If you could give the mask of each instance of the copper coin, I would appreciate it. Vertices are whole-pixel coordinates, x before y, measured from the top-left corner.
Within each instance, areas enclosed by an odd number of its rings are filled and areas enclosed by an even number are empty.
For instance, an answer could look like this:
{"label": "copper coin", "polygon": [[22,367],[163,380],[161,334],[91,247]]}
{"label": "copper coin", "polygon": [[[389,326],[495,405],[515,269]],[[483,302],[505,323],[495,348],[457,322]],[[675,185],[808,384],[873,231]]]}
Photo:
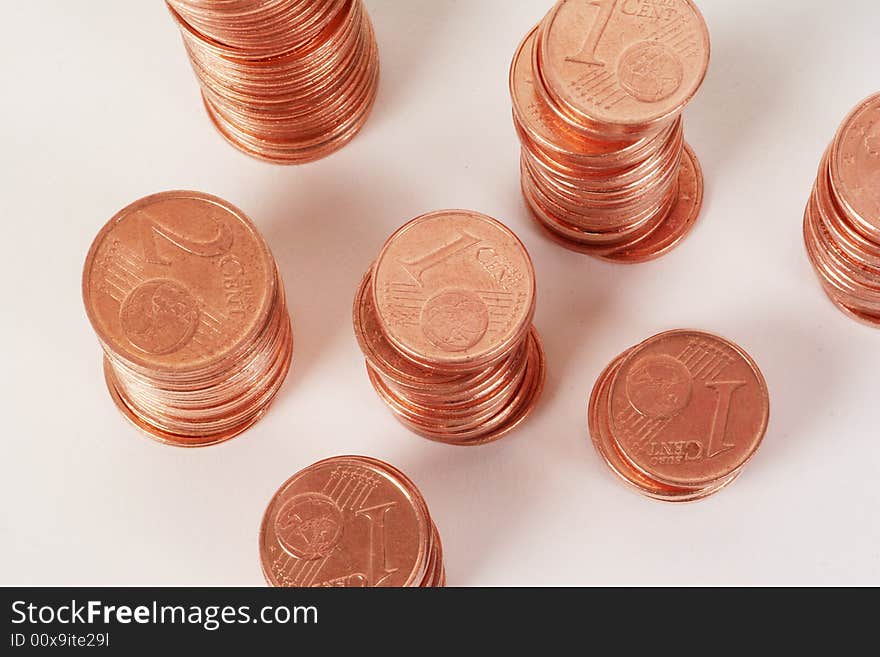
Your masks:
{"label": "copper coin", "polygon": [[815,214],[816,219],[828,232],[832,242],[856,262],[863,262],[871,266],[880,267],[880,242],[873,241],[860,233],[854,225],[845,218],[844,213],[836,199],[836,195],[831,188],[829,176],[826,172],[828,168],[828,160],[826,155],[822,162],[822,171],[818,177],[809,203],[811,209]]}
{"label": "copper coin", "polygon": [[862,232],[876,241],[880,241],[880,92],[862,101],[844,121],[835,139],[830,156],[830,180],[850,218]]}
{"label": "copper coin", "polygon": [[560,0],[546,18],[537,53],[548,92],[577,120],[587,125],[599,125],[604,133],[609,133],[609,128],[620,134],[645,131],[666,121],[680,112],[698,90],[706,74],[710,51],[708,30],[700,12],[691,0],[672,0],[660,3],[641,0]]}
{"label": "copper coin", "polygon": [[377,314],[390,341],[403,353],[418,362],[426,362],[451,370],[476,368],[497,358],[521,340],[530,325],[534,310],[535,282],[532,263],[523,245],[511,231],[492,218],[466,210],[449,210],[424,215],[406,224],[389,239],[376,261],[373,278],[373,291]]}
{"label": "copper coin", "polygon": [[763,376],[754,361],[739,347],[720,337],[698,331],[678,330],[661,334],[644,342],[629,353],[620,365],[611,381],[607,409],[610,425],[623,455],[634,468],[652,479],[673,487],[700,488],[719,481],[738,471],[755,452],[763,439],[769,419],[769,396]]}
{"label": "copper coin", "polygon": [[825,292],[835,305],[852,318],[875,327],[880,325],[880,199],[873,198],[874,183],[880,173],[880,147],[876,138],[880,117],[880,93],[861,102],[843,122],[833,142],[822,159],[816,181],[805,210],[803,232],[807,253]]}
{"label": "copper coin", "polygon": [[306,42],[315,37],[345,4],[345,0],[335,0],[330,3],[316,2],[311,0],[192,0],[168,0],[169,6],[188,23],[215,42],[231,48],[237,48],[268,57],[280,54],[289,48],[291,42]]}
{"label": "copper coin", "polygon": [[89,251],[83,273],[83,295],[87,313],[105,353],[105,375],[112,398],[125,416],[154,439],[182,446],[203,446],[231,438],[260,419],[284,382],[292,356],[292,334],[282,286],[272,255],[253,223],[238,209],[219,198],[198,192],[172,191],[146,197],[121,210],[102,229]]}
{"label": "copper coin", "polygon": [[365,358],[372,386],[402,424],[423,437],[454,445],[477,445],[496,440],[512,431],[531,413],[541,393],[545,377],[545,361],[540,339],[531,323],[535,304],[534,270],[524,247],[508,229],[493,219],[467,210],[434,212],[411,221],[389,238],[376,262],[362,280],[354,301],[353,320],[355,334]]}
{"label": "copper coin", "polygon": [[[625,212],[619,214],[618,220],[627,223],[617,230],[602,233],[592,231],[572,222],[580,219],[575,215],[567,214],[565,210],[548,198],[534,178],[524,169],[522,180],[523,194],[534,217],[553,239],[570,249],[599,257],[635,248],[663,225],[675,207],[678,191],[675,187],[664,190],[664,195],[635,215]],[[582,215],[593,218],[593,209],[585,204]],[[664,250],[664,242],[659,242],[660,251]],[[642,259],[651,259],[643,254]],[[678,242],[673,240],[672,247]]]}
{"label": "copper coin", "polygon": [[[154,412],[147,414],[137,405],[145,403],[143,398],[126,390],[119,372],[108,357],[104,359],[104,372],[107,387],[112,399],[125,418],[149,437],[166,444],[183,447],[205,447],[226,441],[244,432],[263,417],[283,384],[289,370],[293,353],[292,339],[289,319],[284,320],[284,330],[281,334],[281,347],[275,356],[274,362],[257,376],[252,377],[245,385],[247,392],[242,395],[238,389],[226,398],[234,396],[239,407],[233,414],[224,408],[222,399],[214,383],[210,381],[199,386],[211,392],[199,397],[207,397],[208,411],[196,414],[178,412],[169,418],[172,409],[161,407]],[[251,369],[246,365],[240,371]]]}
{"label": "copper coin", "polygon": [[369,364],[373,367],[382,371],[385,376],[391,378],[400,385],[409,385],[420,388],[428,385],[437,386],[444,384],[454,385],[462,379],[462,374],[445,374],[429,368],[419,366],[395,349],[387,340],[375,310],[372,293],[372,268],[364,276],[355,298],[353,310],[353,323],[357,340]]}
{"label": "copper coin", "polygon": [[499,440],[513,431],[531,414],[542,393],[546,377],[546,365],[544,351],[536,331],[532,331],[528,357],[524,377],[512,397],[493,413],[476,419],[470,425],[459,426],[437,423],[435,412],[425,415],[407,404],[406,400],[390,388],[374,371],[370,370],[369,375],[376,391],[391,408],[398,420],[414,432],[428,439],[453,445],[471,446],[485,444]]}
{"label": "copper coin", "polygon": [[591,437],[595,448],[612,471],[625,483],[647,497],[666,502],[684,502],[697,501],[717,492],[731,483],[739,475],[740,470],[704,488],[685,488],[669,486],[653,479],[631,466],[622,454],[609,425],[607,416],[603,411],[607,408],[610,383],[617,370],[629,352],[625,352],[611,363],[602,373],[595,384],[590,398],[588,420]]}
{"label": "copper coin", "polygon": [[396,469],[377,460],[354,456],[342,456],[321,461],[297,473],[278,490],[265,512],[260,532],[260,558],[266,580],[271,586],[388,587],[439,585],[442,571],[439,539],[423,498],[413,483]]}
{"label": "copper coin", "polygon": [[117,213],[100,231],[87,255],[83,277],[83,293],[87,314],[100,340],[117,355],[140,367],[154,370],[193,371],[224,358],[237,355],[265,323],[276,292],[276,269],[269,250],[255,226],[241,211],[221,199],[200,192],[174,191],[156,194],[140,199]]}
{"label": "copper coin", "polygon": [[221,135],[242,151],[260,159],[283,164],[297,164],[322,158],[351,140],[365,122],[375,99],[379,73],[378,51],[372,25],[361,0],[231,0],[223,3],[194,0],[168,0],[169,11],[179,25],[184,44],[200,86],[206,110]]}
{"label": "copper coin", "polygon": [[535,141],[543,148],[557,152],[563,157],[593,161],[599,166],[610,160],[610,165],[615,165],[615,160],[630,150],[637,150],[643,146],[644,140],[635,141],[603,140],[588,137],[570,129],[555,116],[550,108],[542,99],[536,86],[539,82],[534,77],[531,57],[538,29],[536,26],[527,36],[520,45],[514,57],[510,72],[510,89],[515,115],[519,125],[525,129],[529,138]]}
{"label": "copper coin", "polygon": [[677,246],[690,232],[699,216],[702,207],[704,182],[699,162],[691,148],[685,143],[679,174],[677,196],[675,203],[660,225],[641,242],[618,251],[598,256],[611,261],[625,263],[640,263],[661,257]]}
{"label": "copper coin", "polygon": [[521,168],[523,194],[536,221],[554,240],[570,249],[620,263],[636,263],[658,258],[679,244],[697,220],[702,203],[703,181],[698,161],[684,142],[681,111],[703,81],[709,56],[708,32],[698,11],[688,0],[673,0],[660,4],[628,1],[593,2],[585,0],[559,1],[543,21],[522,42],[511,65],[510,86],[515,127],[522,145]]}

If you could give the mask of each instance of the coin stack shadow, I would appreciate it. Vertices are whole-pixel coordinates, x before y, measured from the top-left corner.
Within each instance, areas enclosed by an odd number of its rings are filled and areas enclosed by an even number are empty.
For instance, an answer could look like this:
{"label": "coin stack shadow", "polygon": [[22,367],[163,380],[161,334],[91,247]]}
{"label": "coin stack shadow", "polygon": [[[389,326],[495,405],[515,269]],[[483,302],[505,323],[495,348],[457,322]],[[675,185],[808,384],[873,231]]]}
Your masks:
{"label": "coin stack shadow", "polygon": [[808,254],[825,291],[836,306],[852,317],[874,327],[880,326],[880,93],[862,101],[843,122],[821,162],[816,182],[806,208],[803,231]]}
{"label": "coin stack shadow", "polygon": [[414,219],[390,237],[375,264],[364,276],[353,305],[354,331],[365,358],[371,384],[401,423],[424,438],[456,445],[477,445],[497,440],[516,428],[530,414],[540,396],[545,378],[545,358],[539,335],[532,325],[535,299],[534,271],[524,246],[507,228],[493,219],[472,211],[439,211]]}
{"label": "coin stack shadow", "polygon": [[378,50],[373,29],[362,0],[231,0],[221,3],[214,0],[167,0],[167,5],[178,24],[188,54],[200,84],[206,109],[221,134],[237,148],[255,157],[276,163],[297,164],[312,161],[328,155],[350,141],[364,124],[375,99],[379,72]]}
{"label": "coin stack shadow", "polygon": [[[137,201],[114,216],[95,239],[86,261],[83,278],[83,295],[88,315],[104,352],[104,373],[110,394],[126,418],[152,438],[176,446],[195,447],[218,443],[238,435],[263,416],[285,380],[292,359],[293,339],[283,286],[274,259],[253,223],[240,211],[219,198],[197,192],[164,192]],[[193,236],[211,236],[207,241]]]}
{"label": "coin stack shadow", "polygon": [[414,483],[396,468],[379,460],[361,456],[339,456],[318,462],[297,473],[280,487],[265,510],[260,532],[260,558],[264,577],[271,587],[442,587],[447,584],[440,537],[423,497]]}
{"label": "coin stack shadow", "polygon": [[666,502],[686,502],[702,499],[719,491],[736,479],[762,442],[769,419],[769,397],[763,376],[754,361],[738,346],[720,337],[698,331],[678,330],[659,334],[618,356],[597,379],[589,401],[588,424],[594,447],[619,479],[645,496]]}
{"label": "coin stack shadow", "polygon": [[[624,7],[582,15],[601,4],[562,0],[522,42],[509,69],[514,124],[521,143],[521,185],[524,198],[537,222],[551,238],[567,248],[618,263],[639,263],[660,257],[679,244],[695,224],[702,206],[703,180],[699,162],[683,138],[681,111],[702,81],[708,61],[708,35],[701,15],[689,0],[676,11],[667,6],[664,11],[672,14],[653,26],[653,36],[647,36],[637,16],[627,14]],[[585,43],[593,52],[558,52],[557,41],[572,49],[584,39],[582,21],[605,20]]]}

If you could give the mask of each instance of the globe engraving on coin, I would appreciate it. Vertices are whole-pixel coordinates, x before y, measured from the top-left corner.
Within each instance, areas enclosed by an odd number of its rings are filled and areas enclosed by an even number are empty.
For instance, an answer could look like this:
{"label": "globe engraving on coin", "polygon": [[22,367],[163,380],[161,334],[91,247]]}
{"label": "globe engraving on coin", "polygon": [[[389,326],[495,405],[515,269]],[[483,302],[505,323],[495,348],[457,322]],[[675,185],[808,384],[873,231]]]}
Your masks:
{"label": "globe engraving on coin", "polygon": [[637,363],[628,374],[626,382],[627,397],[634,408],[642,414],[652,418],[666,418],[673,417],[687,406],[690,400],[692,391],[692,377],[687,367],[674,357],[666,355],[658,355],[646,358]]}
{"label": "globe engraving on coin", "polygon": [[126,336],[134,346],[150,354],[160,355],[172,353],[184,347],[193,336],[198,326],[200,314],[197,301],[184,286],[173,281],[160,279],[147,281],[139,285],[125,298],[120,309],[120,321]]}
{"label": "globe engraving on coin", "polygon": [[312,560],[328,556],[337,545],[342,535],[344,522],[342,512],[332,498],[318,493],[310,493],[297,496],[289,500],[279,512],[275,522],[275,530],[282,547],[293,556],[306,560]]}
{"label": "globe engraving on coin", "polygon": [[465,351],[478,343],[486,332],[489,322],[489,315],[485,304],[475,293],[459,290],[443,292],[431,298],[424,306],[421,316],[422,327],[427,338],[436,346],[444,351],[455,352]]}
{"label": "globe engraving on coin", "polygon": [[620,58],[618,73],[621,84],[625,91],[638,100],[647,103],[655,103],[669,97],[680,88],[684,74],[682,62],[675,52],[665,45],[655,42],[639,42],[627,49]]}

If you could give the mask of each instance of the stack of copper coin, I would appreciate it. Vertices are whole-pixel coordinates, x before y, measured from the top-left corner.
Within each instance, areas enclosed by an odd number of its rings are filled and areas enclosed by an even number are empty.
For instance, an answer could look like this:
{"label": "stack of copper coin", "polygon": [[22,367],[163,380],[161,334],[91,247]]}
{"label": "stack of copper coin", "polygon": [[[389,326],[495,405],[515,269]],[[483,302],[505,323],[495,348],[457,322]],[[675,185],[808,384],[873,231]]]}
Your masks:
{"label": "stack of copper coin", "polygon": [[470,211],[450,210],[423,215],[409,222],[390,237],[370,271],[365,275],[355,300],[353,315],[355,333],[366,359],[369,377],[377,392],[404,425],[424,437],[451,444],[474,445],[496,440],[517,427],[533,409],[544,385],[545,359],[539,336],[532,325],[535,303],[535,272],[524,246],[509,229],[490,217]]}
{"label": "stack of copper coin", "polygon": [[264,515],[260,532],[260,554],[263,573],[269,585],[293,587],[443,587],[446,581],[440,537],[421,494],[413,482],[397,469],[379,460],[360,456],[343,456],[323,460],[304,469],[285,482],[272,499]]}
{"label": "stack of copper coin", "polygon": [[769,396],[764,378],[754,361],[738,346],[718,336],[691,330],[675,330],[655,336],[617,357],[600,376],[593,389],[589,404],[589,426],[594,446],[615,474],[626,483],[645,495],[662,501],[681,502],[701,499],[722,489],[738,476],[763,439],[769,420]]}
{"label": "stack of copper coin", "polygon": [[145,197],[117,213],[98,234],[87,256],[83,277],[83,294],[86,311],[105,353],[105,376],[110,393],[120,410],[136,426],[159,441],[181,446],[203,446],[227,440],[245,430],[264,414],[286,377],[292,357],[292,336],[283,287],[273,257],[253,223],[242,212],[219,198],[197,192],[175,191]]}
{"label": "stack of copper coin", "polygon": [[683,138],[681,113],[703,81],[709,60],[709,35],[702,16],[690,0],[669,0],[665,2],[561,0],[521,44],[511,65],[510,80],[514,122],[522,145],[521,167],[522,191],[534,217],[552,238],[568,248],[616,262],[633,263],[654,259],[668,252],[686,236],[698,218],[702,204],[703,181],[699,163]]}
{"label": "stack of copper coin", "polygon": [[295,164],[319,159],[347,143],[364,124],[377,92],[379,64],[378,51],[371,23],[361,0],[166,0],[177,22],[201,88],[207,111],[223,136],[234,145],[250,155],[276,163]]}
{"label": "stack of copper coin", "polygon": [[804,234],[808,254],[825,290],[834,303],[847,314],[872,326],[880,326],[880,93],[861,102],[843,123],[822,161],[816,182],[805,213]]}

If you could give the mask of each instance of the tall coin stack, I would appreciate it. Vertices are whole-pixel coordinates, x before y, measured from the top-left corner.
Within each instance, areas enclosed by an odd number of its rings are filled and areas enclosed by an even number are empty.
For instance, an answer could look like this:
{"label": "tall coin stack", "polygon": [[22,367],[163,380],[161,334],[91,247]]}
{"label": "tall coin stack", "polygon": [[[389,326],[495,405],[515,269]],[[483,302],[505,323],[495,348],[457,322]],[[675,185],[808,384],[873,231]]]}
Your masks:
{"label": "tall coin stack", "polygon": [[443,587],[446,581],[440,537],[421,494],[413,482],[397,469],[379,460],[360,456],[343,456],[323,460],[304,469],[285,482],[272,499],[264,515],[260,532],[260,559],[265,579],[272,587]]}
{"label": "tall coin stack", "polygon": [[822,160],[815,185],[805,212],[804,235],[808,254],[827,294],[838,307],[851,316],[872,326],[880,326],[880,93],[861,102],[843,122]]}
{"label": "tall coin stack", "polygon": [[424,215],[406,224],[390,237],[373,266],[365,275],[354,302],[353,318],[356,336],[366,359],[369,377],[377,392],[404,425],[428,439],[459,445],[475,445],[499,439],[519,425],[533,409],[544,385],[545,361],[540,339],[532,324],[535,304],[535,279],[533,266],[524,246],[509,229],[490,217],[465,210],[447,210]]}
{"label": "tall coin stack", "polygon": [[109,221],[95,239],[86,259],[83,277],[83,295],[87,314],[103,348],[105,377],[111,396],[124,415],[149,436],[170,444],[189,447],[215,444],[239,434],[263,416],[285,379],[292,358],[292,336],[283,287],[273,257],[255,226],[242,212],[219,198],[197,192],[175,191],[148,196],[124,208]]}
{"label": "tall coin stack", "polygon": [[655,259],[675,247],[693,227],[702,207],[703,179],[698,160],[683,139],[681,113],[702,83],[709,61],[709,35],[701,14],[690,0],[669,0],[661,3],[642,0],[561,0],[521,44],[511,64],[510,83],[514,122],[522,146],[521,181],[523,194],[536,220],[550,236],[568,248],[616,262],[633,263]]}
{"label": "tall coin stack", "polygon": [[617,357],[600,376],[593,389],[589,404],[589,427],[594,446],[610,468],[622,481],[648,497],[669,502],[684,502],[706,498],[734,481],[762,442],[769,421],[769,396],[764,378],[754,361],[738,346],[718,336],[691,330],[675,330],[655,336]]}
{"label": "tall coin stack", "polygon": [[379,66],[378,51],[371,23],[361,0],[167,0],[168,7],[178,24],[193,67],[200,84],[207,111],[222,135],[236,147],[255,157],[277,163],[294,164],[317,160],[346,144],[363,125],[374,101],[378,84]]}

